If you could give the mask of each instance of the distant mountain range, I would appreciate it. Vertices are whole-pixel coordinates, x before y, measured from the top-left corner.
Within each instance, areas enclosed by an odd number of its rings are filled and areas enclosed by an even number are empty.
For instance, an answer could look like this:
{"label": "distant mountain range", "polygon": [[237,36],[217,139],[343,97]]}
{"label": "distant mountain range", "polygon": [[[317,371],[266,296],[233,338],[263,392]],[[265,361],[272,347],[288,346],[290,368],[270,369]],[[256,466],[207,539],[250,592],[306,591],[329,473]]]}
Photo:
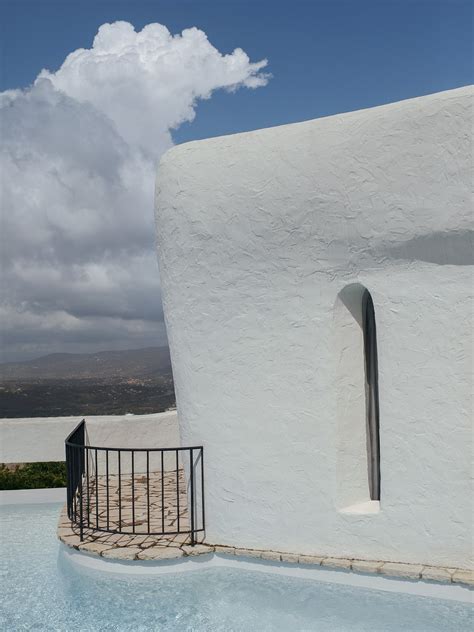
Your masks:
{"label": "distant mountain range", "polygon": [[105,351],[89,354],[57,353],[44,356],[33,360],[18,362],[0,363],[0,380],[8,380],[51,379],[53,380],[70,379],[112,379],[116,380],[132,378],[152,378],[165,374],[171,373],[171,365],[168,347],[151,347],[147,348],[121,351]]}

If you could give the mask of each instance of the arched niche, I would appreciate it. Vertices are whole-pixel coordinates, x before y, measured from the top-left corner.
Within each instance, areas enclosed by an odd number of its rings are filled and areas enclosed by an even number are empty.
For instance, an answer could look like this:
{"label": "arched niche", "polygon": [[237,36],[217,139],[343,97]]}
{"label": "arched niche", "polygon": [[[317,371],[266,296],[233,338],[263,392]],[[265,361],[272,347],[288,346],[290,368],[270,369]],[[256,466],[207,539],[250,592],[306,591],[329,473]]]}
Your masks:
{"label": "arched niche", "polygon": [[380,498],[380,452],[377,342],[375,312],[372,298],[367,288],[357,282],[346,286],[338,294],[334,311],[334,334],[336,361],[337,433],[336,444],[337,500],[338,508],[343,511],[370,512],[378,510]]}

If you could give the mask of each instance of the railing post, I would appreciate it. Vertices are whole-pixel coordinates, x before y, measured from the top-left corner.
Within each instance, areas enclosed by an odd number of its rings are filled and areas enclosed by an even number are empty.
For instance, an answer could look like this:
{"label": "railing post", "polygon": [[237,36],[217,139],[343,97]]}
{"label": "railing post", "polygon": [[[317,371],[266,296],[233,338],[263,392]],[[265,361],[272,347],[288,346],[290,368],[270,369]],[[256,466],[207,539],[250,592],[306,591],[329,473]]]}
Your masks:
{"label": "railing post", "polygon": [[202,529],[205,530],[205,497],[204,474],[204,460],[203,447],[200,448],[201,464],[201,496],[202,518]]}
{"label": "railing post", "polygon": [[70,481],[71,477],[70,472],[70,448],[66,443],[65,448],[66,462],[67,484],[67,514],[69,519],[71,520],[70,494],[70,487],[71,483]]}
{"label": "railing post", "polygon": [[194,498],[194,469],[193,450],[194,449],[190,448],[190,487],[191,495],[190,508],[191,530],[191,545],[194,546],[196,542],[195,534],[194,513],[194,507],[195,503]]}

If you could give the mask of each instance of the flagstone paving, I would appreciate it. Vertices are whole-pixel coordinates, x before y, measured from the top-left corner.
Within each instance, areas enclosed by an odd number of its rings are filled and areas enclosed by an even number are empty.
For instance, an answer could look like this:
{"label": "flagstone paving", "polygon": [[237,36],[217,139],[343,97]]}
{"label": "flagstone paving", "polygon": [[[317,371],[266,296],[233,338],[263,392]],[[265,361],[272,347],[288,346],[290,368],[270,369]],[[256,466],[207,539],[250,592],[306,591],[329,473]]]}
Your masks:
{"label": "flagstone paving", "polygon": [[[151,472],[148,481],[145,475],[135,474],[133,481],[130,475],[125,474],[120,477],[120,488],[118,475],[90,477],[89,486],[85,485],[82,501],[83,522],[85,526],[81,542],[79,526],[72,524],[67,515],[66,506],[62,511],[58,527],[58,538],[68,546],[110,559],[137,559],[150,560],[175,558],[187,555],[212,551],[211,547],[206,547],[200,543],[200,533],[196,534],[199,546],[191,546],[191,534],[173,532],[190,530],[190,522],[185,475],[181,467],[177,475],[176,470],[162,472]],[[76,502],[77,515],[80,516],[80,498]],[[153,532],[165,535],[148,535]]]}

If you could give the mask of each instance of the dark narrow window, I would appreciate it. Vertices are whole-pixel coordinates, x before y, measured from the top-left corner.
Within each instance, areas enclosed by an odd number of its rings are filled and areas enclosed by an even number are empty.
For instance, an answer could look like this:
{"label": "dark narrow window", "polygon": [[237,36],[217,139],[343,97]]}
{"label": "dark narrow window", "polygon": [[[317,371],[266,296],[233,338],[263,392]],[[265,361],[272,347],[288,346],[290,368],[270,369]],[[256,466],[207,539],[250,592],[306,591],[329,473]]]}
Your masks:
{"label": "dark narrow window", "polygon": [[372,298],[369,292],[365,289],[362,300],[362,313],[365,359],[366,418],[367,432],[368,470],[370,500],[380,500],[380,450],[379,427],[379,408],[378,375],[377,345],[375,316]]}

